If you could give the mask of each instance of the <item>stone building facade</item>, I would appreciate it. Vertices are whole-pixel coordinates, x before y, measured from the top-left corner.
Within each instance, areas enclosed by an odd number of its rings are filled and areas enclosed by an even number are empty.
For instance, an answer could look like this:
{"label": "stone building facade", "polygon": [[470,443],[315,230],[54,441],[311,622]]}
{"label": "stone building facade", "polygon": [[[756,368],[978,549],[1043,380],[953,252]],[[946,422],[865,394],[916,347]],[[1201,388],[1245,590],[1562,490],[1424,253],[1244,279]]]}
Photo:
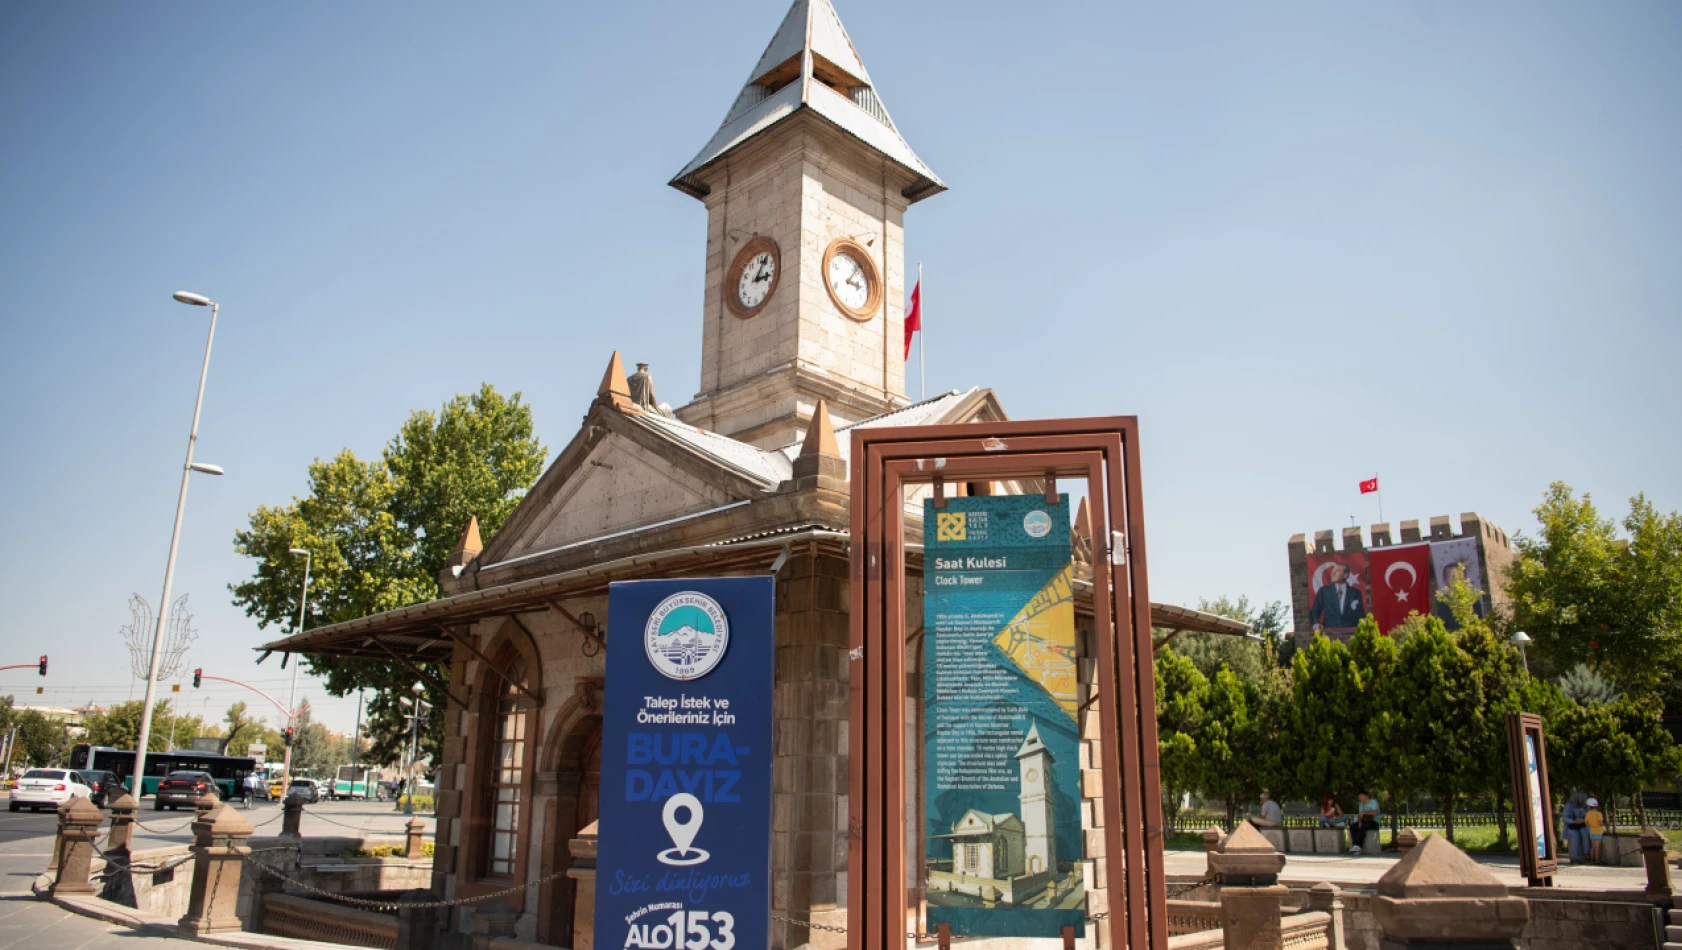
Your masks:
{"label": "stone building facade", "polygon": [[[972,387],[911,403],[903,393],[903,218],[908,206],[945,188],[900,137],[828,0],[796,0],[713,140],[670,184],[704,201],[708,217],[699,394],[673,412],[657,402],[648,366],[629,377],[615,352],[581,425],[503,526],[486,542],[471,522],[439,579],[444,598],[309,631],[267,647],[301,655],[358,656],[406,666],[449,697],[435,794],[438,819],[432,890],[446,899],[476,898],[526,884],[501,900],[514,908],[520,938],[568,947],[578,909],[567,844],[597,813],[609,583],[642,577],[776,575],[772,873],[773,947],[844,946],[845,936],[803,924],[845,925],[848,848],[849,577],[847,451],[850,427],[992,422],[1007,418],[990,389]],[[1175,627],[1241,633],[1243,625],[1177,608],[1163,608]],[[908,562],[908,614],[921,616],[920,553]],[[1043,486],[979,483],[947,486],[955,494],[1041,490]],[[913,706],[921,685],[920,642],[907,645]],[[470,932],[475,904],[446,914],[449,932]],[[920,507],[908,497],[908,540],[921,540]],[[1090,592],[1076,612],[1091,643]],[[1083,737],[1096,738],[1095,707],[1082,718]],[[1076,525],[1076,560],[1091,547]],[[911,716],[907,747],[917,748],[917,716]],[[915,823],[905,833],[914,850],[922,833]],[[1083,751],[1083,767],[1096,777],[1097,761]]]}

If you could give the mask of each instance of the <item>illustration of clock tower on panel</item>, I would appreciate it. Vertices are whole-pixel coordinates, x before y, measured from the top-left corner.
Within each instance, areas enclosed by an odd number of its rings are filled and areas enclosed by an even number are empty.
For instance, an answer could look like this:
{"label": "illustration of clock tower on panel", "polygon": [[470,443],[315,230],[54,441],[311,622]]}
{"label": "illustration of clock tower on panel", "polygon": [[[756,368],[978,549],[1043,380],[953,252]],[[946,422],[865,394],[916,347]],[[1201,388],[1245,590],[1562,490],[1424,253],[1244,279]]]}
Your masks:
{"label": "illustration of clock tower on panel", "polygon": [[798,441],[821,398],[839,426],[906,405],[902,310],[907,289],[902,221],[906,207],[947,188],[899,136],[830,0],[795,0],[716,134],[669,184],[705,202],[708,218],[700,393],[676,413],[685,422],[769,449]]}
{"label": "illustration of clock tower on panel", "polygon": [[1019,767],[1021,819],[1024,827],[1026,873],[1034,874],[1057,871],[1055,827],[1055,787],[1051,769],[1053,759],[1034,724],[1016,755]]}

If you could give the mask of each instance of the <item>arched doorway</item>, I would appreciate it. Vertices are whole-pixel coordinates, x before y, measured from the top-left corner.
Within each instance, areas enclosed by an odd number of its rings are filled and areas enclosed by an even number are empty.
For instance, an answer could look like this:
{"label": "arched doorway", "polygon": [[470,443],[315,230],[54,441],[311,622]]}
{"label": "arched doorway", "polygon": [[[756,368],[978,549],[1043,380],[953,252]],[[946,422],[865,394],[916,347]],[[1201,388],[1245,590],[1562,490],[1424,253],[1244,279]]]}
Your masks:
{"label": "arched doorway", "polygon": [[575,828],[582,829],[597,819],[599,810],[601,758],[602,728],[599,719],[587,739],[579,762],[580,776]]}
{"label": "arched doorway", "polygon": [[[579,702],[568,704],[559,718],[561,725],[553,733],[544,755],[552,796],[548,800],[548,827],[542,847],[547,856],[545,874],[561,871],[571,864],[570,843],[580,829],[595,821],[599,811],[602,732],[602,721],[596,701],[600,689],[581,691]],[[560,947],[571,946],[577,881],[562,877],[539,887],[538,941]]]}

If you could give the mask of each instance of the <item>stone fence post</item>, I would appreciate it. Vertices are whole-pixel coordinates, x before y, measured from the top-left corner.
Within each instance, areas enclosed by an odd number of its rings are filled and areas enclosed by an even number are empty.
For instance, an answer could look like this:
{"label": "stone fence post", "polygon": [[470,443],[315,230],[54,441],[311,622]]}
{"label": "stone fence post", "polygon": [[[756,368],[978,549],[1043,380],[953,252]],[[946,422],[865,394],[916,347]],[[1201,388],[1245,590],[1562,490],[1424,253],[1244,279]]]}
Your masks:
{"label": "stone fence post", "polygon": [[1279,871],[1283,869],[1287,859],[1252,825],[1244,821],[1222,844],[1219,851],[1208,858],[1220,878],[1220,917],[1226,950],[1283,950],[1284,942],[1281,920],[1283,900],[1289,889],[1277,883]]}
{"label": "stone fence post", "polygon": [[424,846],[423,842],[425,822],[416,816],[406,821],[406,839],[404,857],[412,859],[424,857]]}
{"label": "stone fence post", "polygon": [[[439,909],[432,907],[401,907],[398,912],[398,926],[396,946],[408,950],[437,950],[439,939]],[[400,900],[406,904],[417,904],[435,902],[439,897],[428,889],[417,889],[406,892]]]}
{"label": "stone fence post", "polygon": [[103,899],[134,907],[134,894],[132,878],[127,866],[131,858],[131,847],[138,804],[130,792],[120,788],[119,795],[108,803],[111,819],[105,852],[110,861],[120,862],[123,867],[111,867],[109,861],[104,885],[100,895]]}
{"label": "stone fence post", "polygon": [[1670,897],[1673,892],[1670,870],[1667,863],[1666,838],[1656,827],[1648,826],[1643,831],[1639,839],[1647,874],[1646,894]]}
{"label": "stone fence post", "polygon": [[288,794],[283,800],[283,817],[282,830],[279,837],[295,841],[301,839],[301,819],[303,808],[302,798]]}
{"label": "stone fence post", "polygon": [[577,882],[571,949],[576,950],[593,950],[597,846],[597,822],[590,822],[568,843],[573,862],[566,875]]}
{"label": "stone fence post", "polygon": [[1398,851],[1404,857],[1418,845],[1421,836],[1411,826],[1401,830],[1398,834],[1396,840]]}
{"label": "stone fence post", "polygon": [[70,798],[56,808],[56,823],[55,842],[46,871],[51,872],[58,870],[62,846],[62,839],[67,823],[67,814],[74,802],[74,798]]}
{"label": "stone fence post", "polygon": [[67,802],[67,806],[61,813],[61,826],[55,851],[58,859],[55,880],[49,892],[55,897],[62,894],[90,894],[95,892],[90,880],[93,843],[103,819],[101,810],[85,798],[77,797]]}
{"label": "stone fence post", "polygon": [[194,824],[195,842],[191,849],[194,855],[193,874],[187,914],[180,918],[178,928],[181,935],[194,939],[204,934],[241,931],[242,926],[237,910],[244,857],[251,852],[245,844],[255,830],[236,810],[222,802]]}
{"label": "stone fence post", "polygon": [[1214,876],[1216,872],[1211,858],[1218,850],[1225,836],[1222,830],[1215,826],[1210,826],[1201,833],[1206,857],[1206,867],[1205,876]]}
{"label": "stone fence post", "polygon": [[515,925],[520,914],[503,901],[495,900],[480,906],[474,914],[474,931],[472,939],[473,950],[489,950],[492,942],[501,937],[515,937]]}
{"label": "stone fence post", "polygon": [[1337,886],[1329,882],[1323,881],[1312,886],[1308,893],[1307,909],[1311,911],[1326,912],[1330,917],[1329,950],[1345,950],[1346,946],[1344,924],[1342,910],[1341,892]]}
{"label": "stone fence post", "polygon": [[1511,896],[1508,888],[1441,835],[1429,835],[1379,880],[1371,907],[1382,931],[1382,950],[1454,946],[1466,950],[1491,950],[1512,947],[1530,919],[1530,905],[1526,898]]}

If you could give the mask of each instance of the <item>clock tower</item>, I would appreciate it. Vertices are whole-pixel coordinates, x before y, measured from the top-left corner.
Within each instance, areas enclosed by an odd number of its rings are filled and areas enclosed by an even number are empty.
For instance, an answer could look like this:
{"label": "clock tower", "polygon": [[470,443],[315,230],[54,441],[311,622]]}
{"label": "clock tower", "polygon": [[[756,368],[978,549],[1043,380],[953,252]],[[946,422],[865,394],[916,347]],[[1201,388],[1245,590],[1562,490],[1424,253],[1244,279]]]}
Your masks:
{"label": "clock tower", "polygon": [[1025,839],[1025,869],[1028,874],[1057,871],[1055,824],[1055,785],[1051,771],[1053,760],[1038,731],[1037,723],[1031,726],[1023,744],[1014,757],[1018,760],[1020,785],[1019,799]]}
{"label": "clock tower", "polygon": [[795,0],[714,136],[669,184],[705,203],[708,214],[700,392],[676,413],[683,421],[768,449],[799,441],[820,398],[839,425],[844,425],[906,405],[903,321],[905,286],[903,216],[908,206],[947,188],[915,154],[894,125],[830,0]]}

